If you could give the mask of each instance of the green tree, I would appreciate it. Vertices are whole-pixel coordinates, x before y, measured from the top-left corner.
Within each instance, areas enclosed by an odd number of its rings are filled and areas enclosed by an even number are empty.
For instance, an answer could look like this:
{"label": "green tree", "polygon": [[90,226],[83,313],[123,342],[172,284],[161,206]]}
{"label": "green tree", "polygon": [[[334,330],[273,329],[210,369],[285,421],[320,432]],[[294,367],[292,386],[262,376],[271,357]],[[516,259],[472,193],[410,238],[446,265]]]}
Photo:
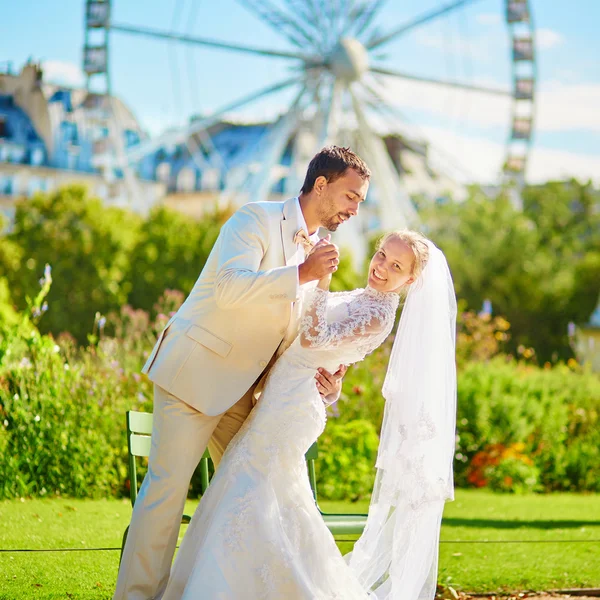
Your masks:
{"label": "green tree", "polygon": [[18,268],[7,268],[5,273],[15,303],[23,310],[27,305],[26,298],[34,296],[39,288],[39,279],[47,262],[52,266],[54,283],[48,297],[49,312],[40,325],[42,332],[58,333],[68,330],[79,342],[84,342],[94,323],[94,316],[97,311],[104,313],[115,310],[127,301],[131,286],[129,275],[129,257],[138,235],[140,219],[134,212],[104,205],[101,200],[89,197],[86,187],[70,186],[48,194],[37,194],[34,198],[21,200],[17,206],[14,226],[6,240],[20,247],[21,257]]}
{"label": "green tree", "polygon": [[[21,248],[14,242],[10,240],[5,236],[0,236],[0,329],[17,323],[18,317],[10,291],[7,276],[10,273],[18,272],[21,264],[22,252]],[[0,213],[0,232],[6,229],[7,223],[4,217]]]}
{"label": "green tree", "polygon": [[204,216],[201,221],[192,221],[186,216],[164,207],[157,207],[142,225],[138,241],[131,255],[131,269],[128,275],[131,286],[129,303],[136,308],[152,311],[156,302],[166,289],[181,290],[187,295],[192,288],[206,262],[206,261],[223,225],[232,212],[216,210]]}
{"label": "green tree", "polygon": [[465,202],[433,207],[423,215],[430,236],[446,253],[453,275],[458,296],[465,299],[469,307],[478,310],[485,298],[492,300],[494,313],[506,316],[511,325],[512,337],[509,348],[516,352],[521,347],[533,347],[541,361],[569,358],[572,354],[567,339],[567,322],[585,320],[592,311],[597,298],[600,275],[600,224],[597,211],[598,197],[588,185],[552,182],[541,186],[525,188],[523,195],[524,211],[517,211],[504,194],[491,200],[476,189]]}

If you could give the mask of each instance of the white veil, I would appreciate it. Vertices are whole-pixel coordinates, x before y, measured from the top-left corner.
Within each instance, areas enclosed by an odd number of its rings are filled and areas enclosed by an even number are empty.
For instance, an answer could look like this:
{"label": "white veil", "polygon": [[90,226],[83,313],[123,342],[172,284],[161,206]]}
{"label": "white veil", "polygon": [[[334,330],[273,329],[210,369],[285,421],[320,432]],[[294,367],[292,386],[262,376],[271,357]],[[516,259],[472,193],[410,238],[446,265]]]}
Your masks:
{"label": "white veil", "polygon": [[365,530],[346,559],[364,587],[378,600],[430,600],[435,597],[440,526],[445,501],[453,498],[453,459],[455,440],[456,398],[455,333],[457,308],[452,278],[444,255],[433,243],[428,242],[430,256],[427,264],[418,280],[410,286],[396,335],[383,388],[386,403],[376,466],[377,474]]}

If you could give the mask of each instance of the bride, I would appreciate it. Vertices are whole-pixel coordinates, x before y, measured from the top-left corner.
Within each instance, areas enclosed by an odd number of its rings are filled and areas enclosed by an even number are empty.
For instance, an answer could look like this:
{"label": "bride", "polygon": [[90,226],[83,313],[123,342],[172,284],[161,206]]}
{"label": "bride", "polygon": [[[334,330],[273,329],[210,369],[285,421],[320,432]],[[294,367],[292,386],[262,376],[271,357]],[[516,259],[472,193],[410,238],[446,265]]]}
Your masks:
{"label": "bride", "polygon": [[[433,243],[414,231],[399,231],[386,234],[370,263],[367,288],[330,294],[328,277],[306,294],[299,336],[274,365],[257,406],[227,449],[221,463],[188,528],[175,561],[163,600],[239,600],[264,598],[276,600],[375,599],[421,600],[433,598],[436,584],[439,529],[445,500],[453,497],[452,459],[454,450],[456,386],[454,357],[456,305],[452,281],[444,255]],[[351,554],[342,557],[314,502],[303,455],[323,431],[326,420],[325,406],[313,382],[318,366],[335,370],[340,363],[355,363],[380,346],[392,330],[400,298],[407,295],[383,390],[386,404],[377,462],[377,475],[365,530]]]}

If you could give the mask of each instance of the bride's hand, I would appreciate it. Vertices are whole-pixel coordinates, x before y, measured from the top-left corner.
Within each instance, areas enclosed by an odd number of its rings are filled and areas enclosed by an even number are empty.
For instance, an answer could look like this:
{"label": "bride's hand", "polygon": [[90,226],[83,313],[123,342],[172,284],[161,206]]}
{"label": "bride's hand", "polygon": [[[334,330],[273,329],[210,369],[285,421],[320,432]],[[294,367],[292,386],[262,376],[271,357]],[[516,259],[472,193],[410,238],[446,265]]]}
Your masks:
{"label": "bride's hand", "polygon": [[[317,287],[324,290],[329,290],[329,288],[332,276],[332,273],[329,273],[318,281]],[[325,246],[331,244],[331,237],[329,233],[328,235],[317,242],[309,254],[309,256],[318,248],[321,246]],[[334,266],[334,271],[337,270],[337,266],[338,265]]]}
{"label": "bride's hand", "polygon": [[332,277],[332,273],[327,275],[318,281],[317,287],[320,289],[327,291],[329,290],[330,284]]}

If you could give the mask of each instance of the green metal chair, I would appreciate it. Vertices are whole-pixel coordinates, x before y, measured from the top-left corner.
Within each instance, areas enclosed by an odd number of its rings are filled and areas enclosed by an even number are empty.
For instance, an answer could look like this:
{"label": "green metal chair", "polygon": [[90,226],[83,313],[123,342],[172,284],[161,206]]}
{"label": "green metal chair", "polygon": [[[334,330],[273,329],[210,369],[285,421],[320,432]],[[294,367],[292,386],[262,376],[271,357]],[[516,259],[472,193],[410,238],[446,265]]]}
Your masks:
{"label": "green metal chair", "polygon": [[309,449],[305,456],[307,463],[308,473],[311,487],[316,504],[328,528],[335,537],[343,535],[346,536],[356,536],[362,534],[366,524],[367,514],[354,514],[326,513],[322,511],[318,504],[315,465],[315,459],[318,458],[318,446],[316,441]]}
{"label": "green metal chair", "polygon": [[[150,453],[151,443],[151,437],[153,422],[153,417],[152,413],[148,413],[135,411],[126,411],[126,417],[129,465],[130,495],[132,508],[134,506],[138,493],[137,470],[136,457],[148,457]],[[200,466],[201,484],[201,488],[202,494],[208,488],[209,482],[209,468],[208,463],[210,456],[207,449],[201,460]],[[120,560],[121,562],[123,552],[129,529],[128,525],[123,535],[121,550]],[[181,521],[182,524],[188,524],[192,518],[188,515],[184,514]]]}
{"label": "green metal chair", "polygon": [[[138,494],[136,457],[148,457],[150,453],[153,417],[151,413],[132,411],[127,411],[126,416],[129,463],[130,491],[131,503],[133,508]],[[346,514],[326,513],[322,511],[318,504],[315,465],[315,460],[318,456],[318,446],[316,442],[309,449],[305,456],[311,489],[318,509],[331,533],[335,536],[348,535],[353,536],[360,535],[365,527],[367,514]],[[208,461],[210,457],[207,449],[200,462],[201,488],[203,494],[209,485],[209,470]],[[121,550],[121,560],[129,529],[129,525],[124,532]],[[181,524],[187,524],[191,521],[191,517],[183,514]]]}

